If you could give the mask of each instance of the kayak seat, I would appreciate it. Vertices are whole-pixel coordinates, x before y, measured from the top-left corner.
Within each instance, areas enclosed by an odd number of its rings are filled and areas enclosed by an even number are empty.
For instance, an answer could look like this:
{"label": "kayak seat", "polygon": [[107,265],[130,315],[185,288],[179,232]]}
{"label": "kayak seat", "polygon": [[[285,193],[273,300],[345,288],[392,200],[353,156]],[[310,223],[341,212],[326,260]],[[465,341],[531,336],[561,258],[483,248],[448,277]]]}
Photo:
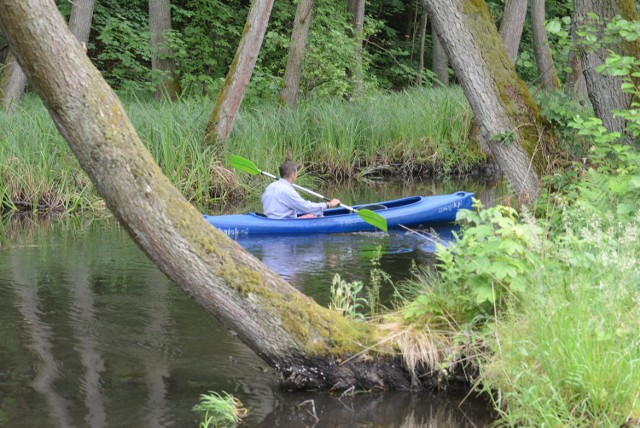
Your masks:
{"label": "kayak seat", "polygon": [[366,205],[358,208],[361,209],[367,209],[373,211],[375,211],[387,209],[387,206],[380,204],[373,204],[369,205]]}

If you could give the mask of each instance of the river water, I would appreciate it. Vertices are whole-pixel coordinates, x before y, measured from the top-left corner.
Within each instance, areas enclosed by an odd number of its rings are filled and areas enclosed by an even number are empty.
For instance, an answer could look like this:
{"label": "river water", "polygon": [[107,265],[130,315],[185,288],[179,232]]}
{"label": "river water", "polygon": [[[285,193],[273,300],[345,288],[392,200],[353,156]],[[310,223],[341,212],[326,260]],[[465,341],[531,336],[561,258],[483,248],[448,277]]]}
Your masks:
{"label": "river water", "polygon": [[[199,416],[191,410],[201,395],[211,391],[233,393],[250,411],[242,426],[279,427],[352,427],[478,427],[490,423],[490,407],[484,400],[454,391],[439,394],[398,392],[344,396],[280,391],[276,375],[267,365],[171,282],[141,252],[122,229],[111,220],[41,219],[25,217],[3,221],[0,254],[0,427],[198,427]],[[379,267],[397,282],[409,276],[411,265],[433,263],[433,242],[410,232],[331,235],[318,238],[256,239],[239,243],[299,289],[325,306],[329,301],[329,287],[334,274],[340,274],[345,280],[368,280],[373,255],[379,254]],[[372,191],[342,189],[334,191],[344,202],[385,200],[412,194],[449,193],[458,190],[474,191],[488,206],[495,202],[497,190],[493,184],[426,184],[388,186]],[[390,298],[392,287],[382,288],[383,300]],[[444,239],[451,236],[446,230],[440,230]]]}

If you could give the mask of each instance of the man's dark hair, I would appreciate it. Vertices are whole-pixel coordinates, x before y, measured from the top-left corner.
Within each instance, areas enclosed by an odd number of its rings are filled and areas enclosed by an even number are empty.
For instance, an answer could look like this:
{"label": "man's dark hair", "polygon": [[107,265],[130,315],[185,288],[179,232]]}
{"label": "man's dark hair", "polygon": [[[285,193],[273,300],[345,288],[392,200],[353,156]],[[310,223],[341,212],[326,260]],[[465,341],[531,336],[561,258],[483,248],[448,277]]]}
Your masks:
{"label": "man's dark hair", "polygon": [[285,179],[290,177],[297,169],[297,167],[295,163],[291,161],[286,161],[279,167],[280,177],[285,178]]}

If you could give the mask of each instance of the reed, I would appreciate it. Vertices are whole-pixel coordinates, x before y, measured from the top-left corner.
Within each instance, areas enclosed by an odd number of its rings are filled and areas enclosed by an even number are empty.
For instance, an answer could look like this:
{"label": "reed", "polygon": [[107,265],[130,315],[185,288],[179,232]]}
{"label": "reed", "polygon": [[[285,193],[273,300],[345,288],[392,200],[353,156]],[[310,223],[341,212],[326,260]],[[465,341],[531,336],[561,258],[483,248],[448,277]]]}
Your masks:
{"label": "reed", "polygon": [[[231,153],[259,161],[259,167],[276,173],[280,163],[287,158],[299,162],[308,173],[303,180],[356,178],[364,176],[370,171],[391,170],[399,175],[413,172],[421,168],[440,171],[465,170],[482,161],[483,157],[468,140],[469,112],[462,92],[458,89],[421,89],[402,93],[378,94],[357,102],[337,100],[302,102],[294,109],[265,104],[240,111],[233,133],[222,151],[202,144],[202,136],[211,108],[211,101],[203,98],[183,100],[175,103],[128,99],[124,101],[125,108],[141,139],[147,146],[164,173],[189,201],[202,209],[237,198],[243,198],[257,193],[248,176],[231,170],[226,161]],[[0,197],[5,210],[49,210],[73,212],[88,209],[100,211],[104,205],[53,124],[39,99],[32,95],[25,97],[18,110],[11,114],[0,114]]]}

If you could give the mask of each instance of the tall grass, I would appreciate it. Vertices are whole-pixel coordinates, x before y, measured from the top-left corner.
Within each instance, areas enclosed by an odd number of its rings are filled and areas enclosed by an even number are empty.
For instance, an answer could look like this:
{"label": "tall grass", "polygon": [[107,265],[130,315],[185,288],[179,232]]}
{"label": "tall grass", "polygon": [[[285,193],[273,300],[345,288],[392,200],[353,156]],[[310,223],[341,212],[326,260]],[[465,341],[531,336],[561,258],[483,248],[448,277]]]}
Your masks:
{"label": "tall grass", "polygon": [[485,386],[501,393],[496,395],[497,407],[503,409],[503,422],[509,425],[528,426],[636,426],[640,424],[640,307],[640,269],[637,264],[640,253],[638,218],[629,223],[611,223],[595,217],[584,224],[576,234],[559,242],[549,255],[560,260],[566,268],[558,271],[556,263],[547,263],[530,282],[525,303],[497,323],[492,345],[495,354],[485,367]]}
{"label": "tall grass", "polygon": [[632,217],[601,210],[579,199],[573,206],[554,219],[553,229],[544,220],[528,218],[515,223],[498,216],[501,206],[481,211],[473,228],[465,231],[460,242],[451,248],[438,250],[440,273],[425,274],[410,283],[410,298],[403,310],[404,319],[415,325],[426,320],[426,325],[437,328],[453,325],[452,343],[475,345],[476,349],[468,347],[462,357],[473,358],[479,371],[482,388],[492,396],[503,426],[640,426],[640,317],[640,214]]}
{"label": "tall grass", "polygon": [[[293,110],[267,104],[240,112],[234,130],[222,153],[202,144],[202,137],[212,105],[208,99],[189,99],[174,103],[166,102],[159,103],[130,99],[124,102],[125,108],[140,137],[168,177],[193,204],[204,208],[251,192],[247,177],[230,170],[226,160],[230,154],[238,154],[257,162],[261,168],[275,172],[283,159],[289,158],[301,163],[318,177],[328,175],[334,178],[359,176],[369,168],[390,167],[399,174],[420,170],[447,172],[467,169],[481,162],[484,157],[468,142],[469,112],[464,97],[459,89],[426,89],[393,94],[379,94],[355,103],[333,100],[302,104]],[[92,185],[58,133],[45,109],[35,96],[26,96],[16,112],[0,116],[0,197],[6,209],[44,209],[70,211],[89,208],[100,211],[103,206]]]}

